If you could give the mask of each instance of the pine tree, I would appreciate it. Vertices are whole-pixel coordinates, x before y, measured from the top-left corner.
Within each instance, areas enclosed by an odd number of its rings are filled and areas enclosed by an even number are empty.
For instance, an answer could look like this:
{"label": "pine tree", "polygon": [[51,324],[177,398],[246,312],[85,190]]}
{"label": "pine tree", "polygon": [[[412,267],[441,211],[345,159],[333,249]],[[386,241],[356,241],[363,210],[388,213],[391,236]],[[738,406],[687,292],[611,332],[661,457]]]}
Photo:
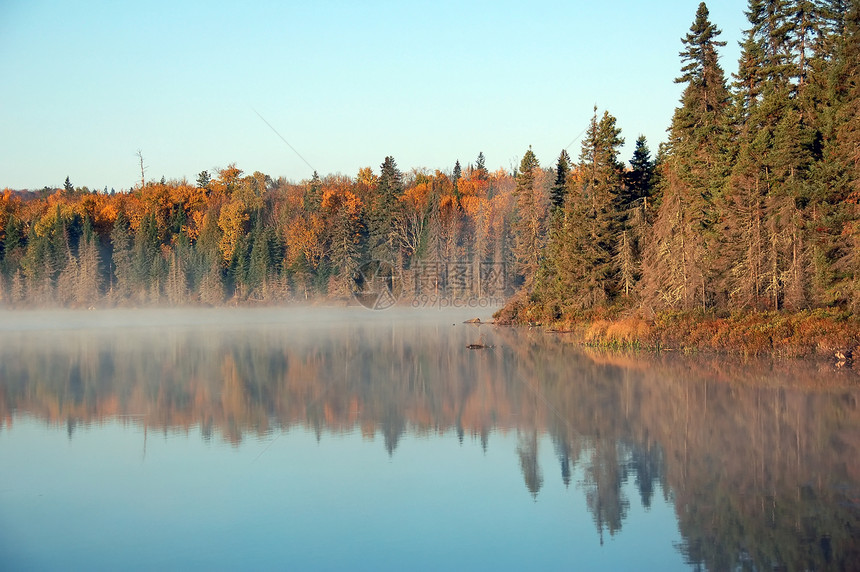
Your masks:
{"label": "pine tree", "polygon": [[211,177],[208,171],[205,170],[199,173],[196,181],[198,186],[196,187],[209,190],[209,185],[211,181]]}
{"label": "pine tree", "polygon": [[722,70],[718,62],[717,48],[725,44],[716,39],[721,32],[709,20],[709,14],[705,3],[701,3],[690,31],[682,41],[686,49],[680,53],[683,62],[682,75],[675,81],[686,84],[679,108],[674,112],[665,159],[662,163],[661,203],[654,226],[653,236],[647,247],[643,272],[644,292],[652,307],[689,308],[708,305],[713,289],[715,248],[714,227],[716,215],[712,198],[722,187],[721,164],[721,144],[724,138],[726,111],[729,96]]}
{"label": "pine tree", "polygon": [[201,278],[198,290],[201,303],[211,306],[217,306],[223,303],[225,294],[224,290],[223,271],[220,265],[217,260],[210,260],[210,265]]}
{"label": "pine tree", "polygon": [[147,301],[158,302],[163,284],[163,260],[161,256],[157,225],[154,213],[148,213],[143,218],[140,225],[135,233],[131,255],[133,272],[134,293],[140,301]]}
{"label": "pine tree", "polygon": [[368,222],[368,237],[369,251],[371,258],[393,262],[399,262],[399,253],[395,247],[395,235],[393,221],[395,211],[399,206],[398,199],[403,194],[402,176],[393,157],[387,156],[382,164],[379,178]]}
{"label": "pine tree", "polygon": [[516,180],[516,188],[514,192],[517,202],[517,218],[513,228],[514,236],[514,253],[517,263],[517,273],[527,281],[532,278],[538,267],[542,238],[542,215],[537,194],[539,190],[536,185],[536,179],[540,166],[537,158],[530,147],[522,158]]}
{"label": "pine tree", "polygon": [[169,259],[167,276],[165,282],[165,292],[168,299],[169,303],[175,306],[187,304],[188,298],[188,283],[186,267],[186,261],[187,255],[183,253],[188,249],[187,239],[181,236],[180,240],[171,251]]}
{"label": "pine tree", "polygon": [[68,224],[62,212],[59,204],[57,204],[49,233],[50,257],[51,266],[54,270],[52,279],[55,279],[68,263],[71,257],[71,250],[69,242]]}
{"label": "pine tree", "polygon": [[53,264],[51,253],[50,239],[46,236],[39,236],[32,228],[27,238],[27,247],[26,252],[21,262],[21,268],[23,275],[26,293],[22,296],[34,304],[43,305],[53,302],[53,277],[56,270]]}
{"label": "pine tree", "polygon": [[318,211],[322,200],[322,183],[318,175],[317,171],[314,171],[312,178],[307,186],[303,203],[304,209],[309,212],[314,212]]}
{"label": "pine tree", "polygon": [[96,303],[101,297],[102,278],[101,269],[101,261],[98,244],[98,237],[93,229],[91,219],[87,215],[84,219],[82,234],[76,262],[76,270],[74,294],[75,301],[79,306],[89,307]]}
{"label": "pine tree", "polygon": [[[816,189],[814,211],[817,216],[814,222],[818,231],[811,258],[817,263],[814,284],[818,303],[838,303],[856,310],[860,305],[860,205],[860,3],[852,2],[850,8],[844,10],[839,18],[832,10],[831,36],[825,41],[834,47],[832,58],[823,65],[827,86],[827,106],[823,108],[823,159],[819,161],[812,175],[812,186]],[[838,37],[834,37],[837,30],[842,31]]]}
{"label": "pine tree", "polygon": [[556,175],[555,182],[551,189],[551,203],[554,210],[563,207],[567,191],[567,179],[571,170],[571,160],[569,155],[564,148],[560,154],[556,166]]}
{"label": "pine tree", "polygon": [[631,169],[624,173],[624,184],[620,187],[617,199],[618,227],[616,234],[613,264],[618,274],[619,293],[629,299],[638,289],[638,283],[641,277],[642,254],[647,241],[654,204],[652,197],[656,181],[656,161],[652,160],[645,136],[641,134],[637,139],[633,155],[630,161]]}
{"label": "pine tree", "polygon": [[239,300],[246,299],[250,293],[248,277],[250,265],[251,236],[243,232],[237,239],[229,261],[227,267],[227,274],[233,287],[233,298]]}
{"label": "pine tree", "polygon": [[819,152],[815,96],[816,88],[810,88],[808,74],[816,66],[812,47],[823,45],[821,35],[824,29],[820,6],[806,0],[751,0],[746,14],[750,22],[735,82],[734,139],[735,148],[724,207],[726,227],[725,258],[731,262],[726,272],[727,291],[737,305],[752,307],[804,307],[808,302],[809,241],[805,229],[808,215],[801,206],[809,204],[809,172]]}
{"label": "pine tree", "polygon": [[[567,311],[588,310],[610,302],[620,290],[629,294],[634,279],[632,266],[625,265],[626,259],[616,257],[616,251],[621,252],[626,235],[617,209],[619,193],[623,185],[623,166],[618,160],[619,148],[624,143],[614,117],[605,111],[599,122],[596,109],[583,142],[577,176],[567,178],[567,197],[560,215],[552,223],[546,257],[542,262],[533,296],[542,302],[547,313],[555,317]],[[631,280],[622,286],[618,281],[622,276]]]}
{"label": "pine tree", "polygon": [[353,280],[359,267],[362,240],[364,232],[364,226],[360,202],[354,194],[348,193],[339,198],[330,205],[332,209],[332,226],[330,240],[329,260],[335,271],[335,279],[329,291],[330,295],[345,297],[350,295],[353,287]]}
{"label": "pine tree", "polygon": [[22,221],[12,212],[6,220],[4,236],[2,243],[2,258],[0,258],[0,276],[4,275],[12,277],[19,266],[24,253],[24,226]]}
{"label": "pine tree", "polygon": [[630,161],[631,168],[626,174],[624,187],[620,197],[621,208],[626,209],[638,200],[647,200],[651,196],[655,180],[655,172],[656,162],[652,160],[645,136],[641,134],[637,139],[633,155]]}
{"label": "pine tree", "polygon": [[478,180],[487,180],[489,175],[485,162],[485,158],[483,152],[479,152],[476,162],[475,169],[475,178]]}
{"label": "pine tree", "polygon": [[264,224],[258,215],[251,236],[252,242],[247,277],[248,285],[252,293],[260,295],[269,277],[275,273],[275,259],[272,244],[274,240],[271,227]]}
{"label": "pine tree", "polygon": [[585,223],[582,231],[586,240],[572,241],[573,248],[581,248],[587,257],[586,282],[577,286],[589,293],[590,305],[595,306],[612,297],[617,292],[617,275],[613,263],[617,242],[616,233],[619,229],[618,198],[623,186],[623,166],[618,160],[619,149],[624,142],[616,125],[616,119],[607,112],[597,121],[597,108],[582,145],[580,156],[580,170],[582,174],[582,184],[580,200],[572,206],[581,210]]}
{"label": "pine tree", "polygon": [[126,301],[130,295],[134,284],[134,272],[132,260],[132,251],[128,223],[124,213],[120,212],[115,221],[110,236],[112,247],[112,261],[114,281],[112,280],[111,294],[116,301]]}

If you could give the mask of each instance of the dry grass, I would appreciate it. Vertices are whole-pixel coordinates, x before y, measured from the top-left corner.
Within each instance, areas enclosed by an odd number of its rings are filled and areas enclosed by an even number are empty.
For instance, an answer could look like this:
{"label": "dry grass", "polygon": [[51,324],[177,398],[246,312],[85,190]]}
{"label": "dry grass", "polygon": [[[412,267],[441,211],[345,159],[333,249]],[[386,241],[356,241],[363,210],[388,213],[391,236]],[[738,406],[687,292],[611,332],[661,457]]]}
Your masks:
{"label": "dry grass", "polygon": [[[693,351],[711,351],[740,354],[749,356],[776,355],[790,357],[817,356],[832,356],[836,350],[852,349],[860,347],[860,317],[839,310],[819,309],[794,313],[772,312],[751,312],[720,316],[700,312],[665,312],[649,320],[637,316],[619,317],[606,312],[588,315],[568,316],[566,320],[555,323],[553,329],[574,332],[587,345],[599,347]],[[526,323],[522,318],[533,315],[524,299],[520,301],[511,323]]]}

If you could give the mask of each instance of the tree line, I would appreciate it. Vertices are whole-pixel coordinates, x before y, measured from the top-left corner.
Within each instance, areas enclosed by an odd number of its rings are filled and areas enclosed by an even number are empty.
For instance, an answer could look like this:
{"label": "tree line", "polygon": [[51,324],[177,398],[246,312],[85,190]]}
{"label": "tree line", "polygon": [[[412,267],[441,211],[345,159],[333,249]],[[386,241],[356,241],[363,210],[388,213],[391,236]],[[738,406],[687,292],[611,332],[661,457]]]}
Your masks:
{"label": "tree line", "polygon": [[[212,174],[204,170],[195,181],[144,181],[126,193],[95,192],[66,183],[63,188],[29,192],[6,190],[0,197],[0,302],[10,306],[124,304],[218,304],[350,297],[360,265],[371,259],[387,260],[404,274],[406,291],[414,295],[431,286],[435,294],[481,294],[478,281],[456,281],[448,266],[457,264],[461,274],[480,277],[481,265],[498,264],[507,279],[495,293],[522,292],[507,306],[504,317],[522,321],[554,319],[596,312],[701,310],[796,310],[821,306],[857,310],[860,261],[860,4],[855,0],[748,0],[746,31],[736,73],[727,78],[719,63],[720,33],[702,2],[682,43],[679,83],[685,88],[668,130],[668,139],[653,156],[644,137],[638,137],[629,165],[618,159],[624,140],[615,116],[595,109],[576,161],[563,149],[553,167],[542,167],[530,147],[514,172],[488,170],[482,153],[473,164],[444,171],[400,170],[392,156],[386,157],[377,172],[366,166],[354,176],[330,175],[295,183],[258,173],[247,175],[233,164]],[[430,286],[414,271],[424,265],[434,268]]]}
{"label": "tree line", "polygon": [[[202,171],[196,181],[145,181],[127,192],[95,192],[66,182],[63,188],[29,192],[6,190],[0,195],[0,301],[12,306],[65,305],[84,307],[95,305],[206,304],[291,301],[320,297],[349,298],[355,286],[356,273],[363,262],[375,258],[393,263],[407,275],[421,263],[473,265],[510,258],[514,177],[506,171],[489,172],[481,153],[474,164],[461,168],[458,161],[451,172],[416,170],[403,174],[392,157],[386,157],[378,173],[366,166],[354,177],[331,175],[294,183],[255,172],[248,176],[233,164],[212,174]],[[433,287],[451,290],[454,283],[435,267],[440,275]],[[405,279],[410,294],[421,287]]]}
{"label": "tree line", "polygon": [[653,159],[643,138],[639,138],[629,169],[617,159],[624,140],[613,116],[595,111],[575,167],[564,151],[558,159],[547,220],[543,258],[532,254],[533,200],[534,186],[529,177],[537,162],[529,152],[523,159],[517,181],[521,251],[517,259],[530,280],[522,295],[507,308],[506,317],[526,321],[636,309],[650,315],[661,311],[696,310],[791,310],[835,306],[855,312],[860,299],[860,101],[860,2],[836,0],[750,0],[746,13],[748,20],[737,73],[727,80],[718,58],[720,30],[710,21],[706,3],[700,3],[693,24],[682,41],[680,83],[685,87],[668,132],[668,140]]}

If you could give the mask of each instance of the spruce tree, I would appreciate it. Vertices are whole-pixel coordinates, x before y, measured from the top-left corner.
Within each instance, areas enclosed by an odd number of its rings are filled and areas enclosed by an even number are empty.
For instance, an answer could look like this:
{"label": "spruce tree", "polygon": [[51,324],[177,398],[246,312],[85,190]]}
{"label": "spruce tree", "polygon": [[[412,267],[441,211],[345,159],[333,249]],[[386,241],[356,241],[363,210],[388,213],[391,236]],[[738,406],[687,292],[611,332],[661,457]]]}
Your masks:
{"label": "spruce tree", "polygon": [[635,202],[642,199],[648,199],[651,195],[655,180],[655,172],[656,162],[652,160],[645,136],[641,134],[637,139],[633,155],[630,161],[630,169],[625,176],[625,184],[620,197],[621,208],[626,209]]}
{"label": "spruce tree", "polygon": [[197,183],[197,187],[208,190],[209,189],[209,185],[211,181],[211,177],[208,171],[206,170],[199,173],[196,181]]}
{"label": "spruce tree", "polygon": [[623,142],[614,117],[605,111],[599,122],[596,108],[582,145],[576,178],[567,178],[567,197],[560,215],[555,218],[551,228],[546,258],[542,261],[535,287],[534,297],[542,303],[550,317],[556,317],[567,312],[593,309],[610,302],[619,291],[624,289],[619,280],[620,276],[630,277],[629,287],[634,279],[632,266],[622,267],[616,257],[619,245],[625,237],[618,210],[618,196],[623,186],[623,166],[618,160],[619,149]]}
{"label": "spruce tree", "polygon": [[24,250],[24,223],[13,213],[8,216],[5,226],[5,236],[2,242],[2,254],[0,254],[0,275],[5,275],[11,278],[14,274],[20,263]]}
{"label": "spruce tree", "polygon": [[140,225],[134,234],[134,238],[131,255],[134,281],[133,294],[141,301],[158,301],[162,285],[162,260],[157,225],[154,213],[148,213],[142,219]]}
{"label": "spruce tree", "polygon": [[303,205],[305,211],[314,212],[318,211],[322,201],[322,183],[318,175],[317,171],[314,171],[312,178],[307,185]]}
{"label": "spruce tree", "polygon": [[101,261],[98,244],[98,237],[94,231],[89,216],[85,216],[83,220],[83,227],[77,259],[74,293],[75,303],[85,307],[89,307],[96,303],[100,298],[102,284]]}
{"label": "spruce tree", "polygon": [[811,182],[814,190],[817,238],[813,248],[813,259],[817,264],[814,282],[818,303],[845,305],[854,310],[860,308],[860,213],[857,206],[860,202],[860,97],[860,3],[854,1],[838,20],[839,26],[832,25],[831,30],[841,29],[841,35],[830,39],[833,49],[832,58],[826,65],[827,92],[829,96],[826,107],[822,111],[824,128],[823,159],[817,163]]}
{"label": "spruce tree", "polygon": [[731,261],[726,271],[726,289],[736,305],[752,307],[804,307],[809,300],[811,244],[806,229],[810,210],[803,209],[810,201],[809,173],[819,153],[819,132],[815,125],[821,123],[815,110],[821,89],[810,84],[808,77],[817,65],[813,49],[824,45],[821,35],[825,28],[819,5],[805,0],[750,0],[747,16],[750,22],[734,86],[734,150],[731,173],[725,192],[725,259]]}
{"label": "spruce tree", "polygon": [[247,277],[247,281],[251,292],[259,295],[270,275],[274,274],[275,261],[272,243],[274,239],[271,227],[260,222],[261,217],[257,217],[251,236],[252,244],[250,250],[250,256]]}
{"label": "spruce tree", "polygon": [[54,272],[52,265],[50,254],[49,239],[45,236],[40,236],[31,228],[27,238],[27,246],[25,254],[21,261],[21,269],[24,281],[24,292],[22,297],[33,303],[46,303],[50,301],[53,295],[52,288],[52,276]]}
{"label": "spruce tree", "polygon": [[112,248],[112,256],[113,276],[111,280],[111,289],[112,297],[117,301],[123,302],[127,300],[131,293],[134,282],[134,272],[132,258],[132,249],[128,223],[124,213],[120,212],[114,222],[110,236]]}
{"label": "spruce tree", "polygon": [[551,205],[554,210],[563,207],[567,191],[567,179],[571,170],[571,160],[569,155],[564,148],[560,154],[556,166],[556,174],[555,181],[551,189]]}
{"label": "spruce tree", "polygon": [[531,281],[538,267],[542,237],[542,214],[537,194],[539,190],[536,185],[536,180],[540,166],[537,158],[530,146],[521,160],[516,180],[516,188],[514,192],[517,203],[516,219],[513,227],[514,237],[514,254],[517,265],[517,272],[526,282]]}
{"label": "spruce tree", "polygon": [[190,257],[190,244],[186,235],[183,233],[178,236],[169,257],[167,276],[165,280],[165,293],[170,304],[175,305],[185,305],[188,301],[188,261]]}
{"label": "spruce tree", "polygon": [[64,269],[71,257],[71,250],[69,242],[68,224],[62,212],[59,204],[57,204],[49,234],[50,240],[50,259],[54,279]]}
{"label": "spruce tree", "polygon": [[705,3],[701,3],[690,31],[682,41],[685,49],[680,53],[683,64],[678,82],[686,84],[681,101],[673,116],[665,158],[662,163],[661,202],[646,255],[644,272],[645,294],[652,307],[689,308],[708,305],[713,291],[715,245],[714,230],[716,215],[712,199],[722,185],[721,169],[726,112],[729,96],[723,72],[718,62],[717,48],[725,44],[717,40],[720,30],[709,21],[709,13]]}
{"label": "spruce tree", "polygon": [[474,177],[478,180],[487,180],[489,175],[485,162],[485,157],[483,152],[479,152],[476,162],[475,170],[476,172]]}
{"label": "spruce tree", "polygon": [[588,257],[585,284],[577,285],[589,294],[588,299],[593,307],[614,296],[617,291],[617,278],[613,260],[618,242],[619,222],[618,199],[623,187],[623,166],[618,159],[620,148],[624,143],[620,129],[616,127],[616,119],[605,111],[598,123],[596,110],[590,127],[583,142],[580,157],[580,170],[582,174],[582,186],[579,204],[573,204],[574,208],[583,210],[585,225],[585,241],[578,245]]}
{"label": "spruce tree", "polygon": [[369,253],[372,258],[397,263],[399,262],[398,252],[395,246],[395,236],[393,223],[395,212],[400,206],[398,200],[403,193],[402,176],[393,157],[387,156],[381,166],[380,174],[370,211],[368,223],[368,233]]}

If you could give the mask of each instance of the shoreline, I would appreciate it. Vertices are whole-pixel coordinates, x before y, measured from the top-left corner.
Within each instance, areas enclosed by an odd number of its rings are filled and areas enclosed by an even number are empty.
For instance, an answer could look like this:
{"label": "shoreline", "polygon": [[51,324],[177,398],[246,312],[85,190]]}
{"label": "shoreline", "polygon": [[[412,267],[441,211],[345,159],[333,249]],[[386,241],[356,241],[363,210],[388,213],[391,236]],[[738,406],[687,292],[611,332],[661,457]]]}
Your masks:
{"label": "shoreline", "polygon": [[584,316],[544,322],[527,322],[500,312],[495,313],[495,324],[502,325],[539,327],[549,334],[566,334],[576,336],[582,345],[610,349],[628,349],[650,351],[675,351],[681,353],[710,352],[748,356],[770,356],[793,358],[813,357],[818,358],[827,357],[850,366],[855,357],[860,358],[860,319],[851,313],[819,309],[796,312],[750,312],[719,315],[700,312],[665,312],[650,318],[635,316],[618,317],[596,316]]}

